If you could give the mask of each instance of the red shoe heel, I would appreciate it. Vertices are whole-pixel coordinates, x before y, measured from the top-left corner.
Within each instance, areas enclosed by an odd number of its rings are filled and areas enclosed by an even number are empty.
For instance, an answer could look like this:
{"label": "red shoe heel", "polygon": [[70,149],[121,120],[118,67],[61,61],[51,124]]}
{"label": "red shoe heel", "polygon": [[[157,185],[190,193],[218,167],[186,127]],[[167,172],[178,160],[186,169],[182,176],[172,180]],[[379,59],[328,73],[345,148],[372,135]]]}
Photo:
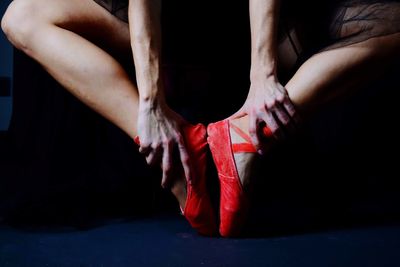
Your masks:
{"label": "red shoe heel", "polygon": [[210,236],[216,234],[217,228],[216,220],[214,210],[207,190],[206,179],[206,171],[207,151],[208,147],[206,135],[206,127],[201,124],[187,126],[183,129],[185,141],[191,163],[194,173],[191,181],[187,182],[187,195],[185,207],[183,210],[183,214],[189,222],[193,228],[197,230],[200,234]]}
{"label": "red shoe heel", "polygon": [[[191,181],[187,181],[187,194],[185,206],[184,208],[180,207],[183,214],[193,228],[200,234],[208,236],[216,235],[217,227],[214,210],[207,190],[206,179],[206,165],[207,147],[206,130],[205,126],[201,124],[189,125],[183,128],[183,135],[188,153],[193,172],[193,176]],[[139,139],[135,137],[135,142],[139,145]]]}
{"label": "red shoe heel", "polygon": [[[207,128],[208,136],[207,140],[217,169],[220,183],[220,224],[219,231],[221,236],[226,237],[231,237],[239,235],[246,219],[249,206],[249,201],[242,187],[234,158],[234,153],[240,153],[244,152],[251,153],[256,153],[256,150],[251,141],[250,137],[238,127],[232,124],[231,124],[228,119],[210,124]],[[238,134],[248,143],[231,144],[230,127]],[[266,127],[262,130],[265,136],[271,136],[270,129]]]}

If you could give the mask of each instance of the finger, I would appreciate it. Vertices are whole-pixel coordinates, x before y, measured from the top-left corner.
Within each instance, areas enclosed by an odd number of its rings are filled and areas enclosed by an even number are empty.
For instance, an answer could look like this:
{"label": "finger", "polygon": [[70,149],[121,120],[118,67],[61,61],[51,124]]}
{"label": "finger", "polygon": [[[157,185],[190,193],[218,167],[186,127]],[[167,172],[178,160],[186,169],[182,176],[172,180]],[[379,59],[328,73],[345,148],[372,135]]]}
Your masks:
{"label": "finger", "polygon": [[274,112],[277,118],[279,123],[286,128],[287,127],[288,127],[291,121],[291,119],[289,115],[287,113],[285,108],[281,104],[277,103],[275,107]]}
{"label": "finger", "polygon": [[[284,128],[281,130],[285,130],[288,133],[294,133],[296,130],[296,126],[294,120],[288,113],[286,109],[283,104],[277,104],[277,107],[274,113],[278,120],[278,122]],[[284,131],[281,132],[284,133]]]}
{"label": "finger", "polygon": [[181,135],[178,139],[178,148],[182,165],[185,174],[186,180],[187,182],[191,181],[192,175],[190,163],[190,159],[182,136]]}
{"label": "finger", "polygon": [[291,100],[288,97],[284,99],[283,105],[289,115],[293,120],[296,124],[298,124],[300,123],[300,119],[293,104]]}
{"label": "finger", "polygon": [[167,187],[170,182],[170,176],[173,164],[173,158],[172,153],[173,147],[171,142],[167,142],[164,146],[163,156],[162,161],[162,170],[163,174],[162,176],[161,185],[163,188]]}
{"label": "finger", "polygon": [[162,154],[162,150],[163,150],[162,146],[158,145],[156,145],[148,155],[146,158],[147,163],[151,166],[158,165],[158,163]]}

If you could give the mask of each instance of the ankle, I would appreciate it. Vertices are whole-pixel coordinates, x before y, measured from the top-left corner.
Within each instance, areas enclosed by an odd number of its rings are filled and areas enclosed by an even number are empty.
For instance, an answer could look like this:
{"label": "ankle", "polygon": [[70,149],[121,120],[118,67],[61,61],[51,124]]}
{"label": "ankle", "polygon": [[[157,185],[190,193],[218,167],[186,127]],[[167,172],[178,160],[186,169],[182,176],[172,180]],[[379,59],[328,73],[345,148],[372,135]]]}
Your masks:
{"label": "ankle", "polygon": [[174,195],[178,201],[179,205],[183,208],[185,207],[187,194],[186,185],[186,181],[183,179],[178,179],[171,187],[171,191]]}

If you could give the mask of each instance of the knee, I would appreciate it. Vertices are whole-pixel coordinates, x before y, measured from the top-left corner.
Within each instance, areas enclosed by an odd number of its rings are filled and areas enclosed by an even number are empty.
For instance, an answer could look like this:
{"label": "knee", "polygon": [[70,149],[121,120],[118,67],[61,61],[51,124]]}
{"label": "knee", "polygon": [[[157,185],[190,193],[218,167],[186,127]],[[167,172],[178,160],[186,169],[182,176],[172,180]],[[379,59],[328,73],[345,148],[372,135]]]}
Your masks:
{"label": "knee", "polygon": [[34,32],[36,27],[39,20],[38,14],[41,14],[38,6],[41,1],[29,0],[14,0],[9,6],[6,11],[1,21],[1,27],[3,31],[11,43],[18,48],[24,50],[28,44],[29,40]]}

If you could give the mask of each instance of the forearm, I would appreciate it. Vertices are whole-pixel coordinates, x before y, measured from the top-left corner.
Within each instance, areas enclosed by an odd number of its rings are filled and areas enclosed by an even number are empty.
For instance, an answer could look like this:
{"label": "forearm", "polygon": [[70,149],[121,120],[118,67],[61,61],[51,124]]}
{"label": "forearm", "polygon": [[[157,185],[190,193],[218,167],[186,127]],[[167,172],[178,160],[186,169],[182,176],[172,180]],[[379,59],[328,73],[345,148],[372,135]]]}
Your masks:
{"label": "forearm", "polygon": [[279,0],[250,0],[250,16],[251,38],[251,68],[250,77],[251,79],[261,77],[271,77],[275,78],[276,74],[276,46],[279,5]]}
{"label": "forearm", "polygon": [[136,76],[139,93],[140,102],[153,102],[158,99],[163,99],[164,95],[163,95],[160,69],[161,57],[161,29],[160,20],[161,0],[130,0],[129,5],[129,17],[131,44],[135,66]]}

